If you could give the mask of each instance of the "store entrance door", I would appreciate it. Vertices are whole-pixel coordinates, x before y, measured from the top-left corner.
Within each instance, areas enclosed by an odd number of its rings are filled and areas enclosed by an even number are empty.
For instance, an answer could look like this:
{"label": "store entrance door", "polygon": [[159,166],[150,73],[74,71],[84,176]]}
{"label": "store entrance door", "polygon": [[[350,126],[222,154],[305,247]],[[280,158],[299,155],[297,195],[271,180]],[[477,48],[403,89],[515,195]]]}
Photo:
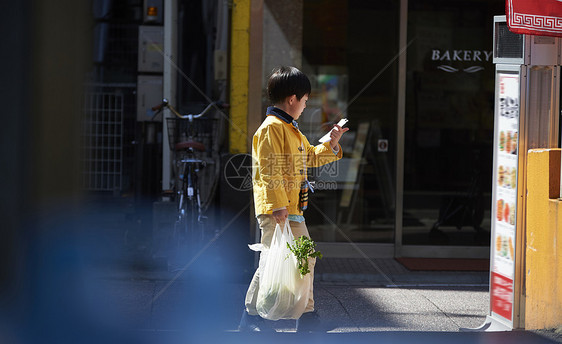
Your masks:
{"label": "store entrance door", "polygon": [[409,1],[408,10],[408,39],[413,41],[408,50],[405,101],[404,174],[402,227],[399,231],[401,246],[400,251],[402,256],[485,258],[489,255],[492,154],[494,115],[493,110],[494,88],[494,70],[491,41],[494,14],[502,10],[502,1],[483,1],[473,2],[468,9],[463,2]]}
{"label": "store entrance door", "polygon": [[408,39],[414,40],[408,51],[407,62],[404,161],[403,224],[401,232],[402,255],[421,257],[446,257],[485,258],[489,255],[492,154],[494,115],[493,107],[494,91],[494,69],[491,43],[493,14],[501,10],[502,3],[497,1],[476,1],[468,8],[462,3],[437,3],[433,1],[410,1],[408,8]]}
{"label": "store entrance door", "polygon": [[371,2],[326,0],[322,2],[303,2],[302,69],[312,79],[313,91],[300,122],[301,129],[313,143],[328,130],[327,126],[343,117],[348,117],[350,131],[343,140],[344,158],[335,165],[308,173],[321,186],[312,197],[306,217],[311,236],[341,256],[354,255],[360,250],[369,256],[444,257],[489,258],[492,155],[494,120],[494,66],[492,62],[492,44],[493,16],[505,10],[503,0],[485,0],[456,2],[435,0]]}

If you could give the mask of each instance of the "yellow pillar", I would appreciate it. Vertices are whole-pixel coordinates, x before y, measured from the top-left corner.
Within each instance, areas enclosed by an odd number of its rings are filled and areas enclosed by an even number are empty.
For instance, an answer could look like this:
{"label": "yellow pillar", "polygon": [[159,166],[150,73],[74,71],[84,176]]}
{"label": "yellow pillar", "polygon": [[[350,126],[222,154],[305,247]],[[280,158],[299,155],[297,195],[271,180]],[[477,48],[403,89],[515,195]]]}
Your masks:
{"label": "yellow pillar", "polygon": [[560,182],[560,167],[561,149],[538,149],[529,151],[527,163],[527,217],[525,261],[525,329],[538,329],[553,328],[562,326],[562,273],[561,267],[562,261],[562,203],[559,198]]}
{"label": "yellow pillar", "polygon": [[231,32],[231,51],[230,74],[230,110],[231,122],[229,128],[230,153],[234,154],[241,153],[247,153],[247,146],[248,132],[247,134],[249,72],[250,44],[250,18],[251,0],[234,0],[232,7]]}

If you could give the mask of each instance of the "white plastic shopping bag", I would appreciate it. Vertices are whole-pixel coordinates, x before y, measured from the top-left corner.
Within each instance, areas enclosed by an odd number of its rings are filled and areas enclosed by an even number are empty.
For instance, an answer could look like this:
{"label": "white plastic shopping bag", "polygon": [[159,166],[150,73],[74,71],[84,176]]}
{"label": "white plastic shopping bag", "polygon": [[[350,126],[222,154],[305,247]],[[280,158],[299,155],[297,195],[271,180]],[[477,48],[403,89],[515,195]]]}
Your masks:
{"label": "white plastic shopping bag", "polygon": [[303,276],[299,273],[297,260],[286,244],[294,245],[294,238],[289,225],[289,221],[286,221],[283,227],[277,224],[273,236],[271,244],[269,249],[261,248],[259,271],[260,274],[256,308],[259,315],[263,318],[271,320],[288,319],[298,319],[303,314],[308,302],[310,289],[312,281],[312,277],[310,273]]}

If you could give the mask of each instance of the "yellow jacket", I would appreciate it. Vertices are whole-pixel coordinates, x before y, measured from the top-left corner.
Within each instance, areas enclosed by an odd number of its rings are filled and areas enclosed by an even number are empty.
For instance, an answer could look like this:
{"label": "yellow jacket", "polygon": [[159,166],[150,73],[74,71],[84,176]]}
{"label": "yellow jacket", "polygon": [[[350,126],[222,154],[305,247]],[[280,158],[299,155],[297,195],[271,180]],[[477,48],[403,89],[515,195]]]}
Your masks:
{"label": "yellow jacket", "polygon": [[317,167],[340,159],[343,153],[340,147],[337,156],[330,146],[330,141],[313,147],[301,132],[290,123],[287,123],[273,115],[269,114],[253,136],[252,152],[253,162],[253,192],[256,215],[265,214],[271,214],[275,210],[286,207],[290,215],[303,215],[298,205],[301,183],[307,179],[307,167]]}

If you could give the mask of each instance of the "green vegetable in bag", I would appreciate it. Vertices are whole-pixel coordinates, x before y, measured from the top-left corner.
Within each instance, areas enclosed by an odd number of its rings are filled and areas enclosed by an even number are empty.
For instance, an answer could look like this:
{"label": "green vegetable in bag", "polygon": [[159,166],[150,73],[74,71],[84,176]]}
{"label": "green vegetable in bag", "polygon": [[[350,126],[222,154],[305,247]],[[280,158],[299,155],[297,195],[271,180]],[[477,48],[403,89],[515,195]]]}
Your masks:
{"label": "green vegetable in bag", "polygon": [[305,236],[302,236],[294,241],[294,245],[287,244],[288,247],[295,256],[297,260],[300,274],[304,276],[310,272],[309,268],[308,259],[309,257],[322,259],[322,253],[319,251],[315,251],[316,244],[309,238]]}

